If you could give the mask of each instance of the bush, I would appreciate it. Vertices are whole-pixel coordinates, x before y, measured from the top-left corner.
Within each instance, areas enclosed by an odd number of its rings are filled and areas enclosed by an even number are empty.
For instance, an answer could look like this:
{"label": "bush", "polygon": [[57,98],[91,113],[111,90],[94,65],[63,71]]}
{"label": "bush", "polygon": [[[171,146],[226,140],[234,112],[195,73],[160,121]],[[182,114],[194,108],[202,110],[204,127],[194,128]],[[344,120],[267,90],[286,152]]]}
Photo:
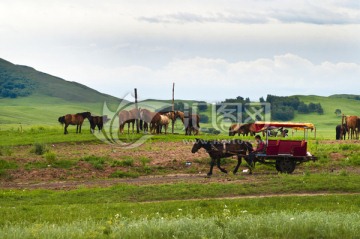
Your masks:
{"label": "bush", "polygon": [[89,162],[95,169],[99,169],[100,170],[104,169],[105,161],[106,163],[106,158],[102,157],[95,156],[91,155],[93,156],[88,156],[81,159],[83,161]]}
{"label": "bush", "polygon": [[47,146],[44,144],[40,143],[36,143],[33,145],[33,149],[32,152],[38,155],[42,155],[47,152],[48,152]]}
{"label": "bush", "polygon": [[56,160],[56,154],[53,152],[47,152],[45,153],[45,157],[46,161],[50,164],[53,164]]}

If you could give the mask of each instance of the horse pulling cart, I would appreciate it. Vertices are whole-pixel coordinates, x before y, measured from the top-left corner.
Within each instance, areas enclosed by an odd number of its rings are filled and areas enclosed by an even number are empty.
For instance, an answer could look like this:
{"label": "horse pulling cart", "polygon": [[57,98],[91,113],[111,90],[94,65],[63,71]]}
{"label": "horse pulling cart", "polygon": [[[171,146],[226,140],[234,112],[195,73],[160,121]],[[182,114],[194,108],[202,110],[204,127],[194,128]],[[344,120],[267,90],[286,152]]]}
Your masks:
{"label": "horse pulling cart", "polygon": [[[314,161],[318,159],[307,151],[307,143],[306,139],[308,134],[308,130],[316,130],[314,125],[310,123],[302,123],[280,122],[256,122],[254,124],[257,132],[266,132],[266,151],[262,154],[257,154],[255,158],[255,162],[266,164],[274,165],[277,171],[284,173],[292,173],[295,169],[297,167],[295,166],[308,161]],[[269,140],[267,131],[276,128],[290,128],[304,131],[304,140]]]}

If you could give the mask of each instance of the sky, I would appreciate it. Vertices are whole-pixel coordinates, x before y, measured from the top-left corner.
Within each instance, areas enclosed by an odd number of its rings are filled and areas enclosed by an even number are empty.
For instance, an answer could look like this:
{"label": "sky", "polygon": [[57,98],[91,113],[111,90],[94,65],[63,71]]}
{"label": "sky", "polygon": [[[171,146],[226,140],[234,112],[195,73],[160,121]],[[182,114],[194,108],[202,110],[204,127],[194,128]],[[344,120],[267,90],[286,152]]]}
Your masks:
{"label": "sky", "polygon": [[172,82],[175,82],[175,98],[202,100],[214,102],[239,96],[247,97],[255,101],[269,94],[282,96],[293,95],[315,95],[328,96],[334,94],[360,94],[360,0],[328,0],[316,1],[294,0],[290,1],[270,0],[178,0],[166,1],[154,0],[132,1],[110,0],[0,0],[0,57],[15,64],[26,65],[69,81],[75,81],[107,94],[122,98],[137,87],[139,99],[171,99]]}

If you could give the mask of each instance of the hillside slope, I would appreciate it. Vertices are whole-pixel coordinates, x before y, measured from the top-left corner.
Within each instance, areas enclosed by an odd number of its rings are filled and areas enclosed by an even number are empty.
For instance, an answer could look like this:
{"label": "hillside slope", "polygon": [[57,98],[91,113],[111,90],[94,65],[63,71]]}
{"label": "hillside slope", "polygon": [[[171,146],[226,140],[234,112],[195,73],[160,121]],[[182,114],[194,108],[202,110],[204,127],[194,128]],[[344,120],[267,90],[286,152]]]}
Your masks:
{"label": "hillside slope", "polygon": [[114,102],[120,100],[112,96],[101,93],[84,85],[75,82],[71,82],[36,70],[27,66],[16,65],[0,58],[0,98],[9,98],[24,97],[33,95],[54,97],[66,100],[66,101],[89,102],[97,102],[110,101]]}

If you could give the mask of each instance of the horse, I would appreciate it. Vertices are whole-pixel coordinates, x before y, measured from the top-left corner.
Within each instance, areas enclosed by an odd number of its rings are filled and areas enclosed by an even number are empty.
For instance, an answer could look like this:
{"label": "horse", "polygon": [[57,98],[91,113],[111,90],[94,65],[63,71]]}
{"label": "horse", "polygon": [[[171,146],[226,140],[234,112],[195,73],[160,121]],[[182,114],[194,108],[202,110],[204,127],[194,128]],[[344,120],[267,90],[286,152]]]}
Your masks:
{"label": "horse", "polygon": [[68,134],[67,127],[70,125],[75,125],[77,126],[76,131],[76,133],[81,133],[81,127],[85,118],[86,118],[89,120],[90,115],[91,117],[91,113],[89,112],[85,112],[81,113],[73,114],[68,114],[64,116],[59,117],[58,119],[59,123],[60,123],[63,125],[65,124],[64,130],[64,134]]}
{"label": "horse", "polygon": [[159,111],[160,115],[164,115],[168,117],[171,121],[172,125],[172,133],[174,129],[175,122],[178,117],[181,118],[178,113],[180,111],[168,111],[166,112],[160,112]]}
{"label": "horse", "polygon": [[200,124],[199,126],[200,116],[197,114],[190,114],[192,115],[184,116],[185,134],[186,135],[191,135],[192,131],[194,134],[194,135],[198,135],[199,134]]}
{"label": "horse", "polygon": [[150,132],[159,133],[160,131],[160,125],[159,123],[161,119],[161,117],[160,113],[156,112],[152,112],[146,109],[140,109],[139,111],[140,115],[140,119],[149,124],[150,126]]}
{"label": "horse", "polygon": [[136,121],[136,120],[140,119],[140,115],[139,110],[135,108],[136,109],[128,110],[130,111],[124,110],[120,111],[118,115],[119,119],[119,132],[122,133],[123,133],[124,127],[127,122],[128,125],[128,135],[130,132],[130,122],[132,125],[132,133],[134,133],[134,125]]}
{"label": "horse", "polygon": [[163,115],[160,115],[160,119],[159,123],[160,133],[161,133],[162,126],[164,126],[165,130],[165,134],[167,134],[167,132],[168,126],[170,122],[170,118],[167,115],[167,114]]}
{"label": "horse", "polygon": [[336,140],[343,140],[341,139],[345,140],[346,138],[347,128],[345,124],[342,125],[344,126],[338,125],[336,127]]}
{"label": "horse", "polygon": [[[237,165],[232,173],[236,174],[241,163],[241,159],[245,154],[253,152],[252,143],[240,140],[220,141],[215,140],[209,141],[198,139],[196,139],[191,151],[192,153],[196,153],[200,148],[204,148],[211,158],[210,169],[206,176],[212,176],[212,171],[216,161],[217,166],[223,173],[227,173],[227,169],[220,167],[220,159],[230,157],[237,155],[237,159],[238,161]],[[247,156],[245,159],[250,166],[250,163]],[[252,168],[253,167],[249,166],[250,174],[252,173]]]}
{"label": "horse", "polygon": [[247,135],[250,134],[250,136],[254,136],[256,133],[256,131],[254,123],[245,123],[247,124],[242,124],[239,129],[240,133],[241,133],[245,136],[249,136]]}
{"label": "horse", "polygon": [[229,136],[235,136],[237,133],[239,137],[242,132],[241,133],[240,128],[242,124],[238,124],[238,123],[236,124],[232,124],[229,128]]}
{"label": "horse", "polygon": [[94,133],[95,129],[96,125],[100,133],[101,129],[102,131],[103,125],[103,124],[107,122],[109,120],[106,115],[102,116],[91,116],[89,117],[90,127],[90,132],[93,133]]}
{"label": "horse", "polygon": [[346,116],[345,119],[345,123],[347,128],[348,134],[348,139],[353,139],[355,133],[355,137],[357,140],[358,136],[358,116]]}

